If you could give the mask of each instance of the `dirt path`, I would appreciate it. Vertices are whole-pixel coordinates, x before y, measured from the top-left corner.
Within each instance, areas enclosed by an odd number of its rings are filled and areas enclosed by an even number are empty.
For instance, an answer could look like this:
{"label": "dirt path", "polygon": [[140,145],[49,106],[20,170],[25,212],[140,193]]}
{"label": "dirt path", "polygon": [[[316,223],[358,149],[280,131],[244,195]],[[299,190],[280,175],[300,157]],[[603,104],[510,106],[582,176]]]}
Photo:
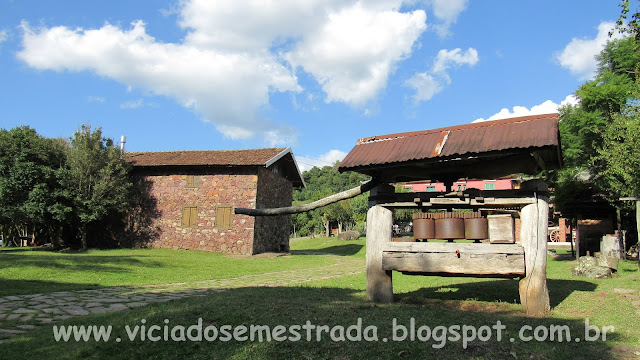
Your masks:
{"label": "dirt path", "polygon": [[334,256],[335,264],[300,270],[291,270],[204,281],[141,286],[107,287],[91,290],[63,291],[44,294],[19,295],[0,297],[0,342],[40,326],[75,317],[107,312],[122,311],[155,303],[165,302],[191,296],[205,296],[209,292],[244,287],[269,287],[288,286],[313,281],[333,278],[365,272],[364,260],[347,257]]}

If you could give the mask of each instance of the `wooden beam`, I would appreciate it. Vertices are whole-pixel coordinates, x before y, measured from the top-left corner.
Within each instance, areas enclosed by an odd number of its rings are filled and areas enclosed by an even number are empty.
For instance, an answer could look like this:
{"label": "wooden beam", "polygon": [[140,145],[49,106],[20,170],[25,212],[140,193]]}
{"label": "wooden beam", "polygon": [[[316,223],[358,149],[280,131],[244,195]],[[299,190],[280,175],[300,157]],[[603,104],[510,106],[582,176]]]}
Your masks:
{"label": "wooden beam", "polygon": [[382,201],[377,204],[387,207],[402,208],[428,207],[441,208],[471,208],[483,206],[504,207],[520,207],[535,203],[537,198],[533,197],[522,197],[520,198],[492,198],[470,199],[432,199],[432,201],[416,203],[407,201],[387,202]]}
{"label": "wooden beam", "polygon": [[385,243],[382,247],[382,251],[387,253],[398,252],[408,253],[412,252],[423,253],[444,253],[453,254],[457,251],[461,254],[505,254],[524,255],[524,248],[518,244],[490,244],[482,243],[478,244],[470,243],[442,242],[391,242]]}
{"label": "wooden beam", "polygon": [[252,216],[270,216],[285,215],[305,212],[337,202],[354,197],[368,191],[377,186],[377,182],[372,180],[355,188],[354,188],[329,196],[317,201],[308,204],[290,207],[258,209],[242,208],[235,208],[234,213]]}
{"label": "wooden beam", "polygon": [[[435,273],[439,273],[494,276],[517,277],[522,277],[525,275],[524,254],[512,254],[480,253],[465,251],[457,252],[440,252],[436,253],[422,252],[383,252],[382,261],[382,270],[394,270],[404,272]],[[491,246],[497,247],[500,245],[493,245]]]}

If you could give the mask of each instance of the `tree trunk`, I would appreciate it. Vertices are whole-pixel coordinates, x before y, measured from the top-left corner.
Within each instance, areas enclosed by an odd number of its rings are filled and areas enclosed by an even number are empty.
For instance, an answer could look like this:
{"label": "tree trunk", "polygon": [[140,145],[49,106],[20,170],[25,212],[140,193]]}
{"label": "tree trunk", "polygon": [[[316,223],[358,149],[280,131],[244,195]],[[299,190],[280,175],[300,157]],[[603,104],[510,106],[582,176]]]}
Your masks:
{"label": "tree trunk", "polygon": [[382,269],[382,247],[384,244],[392,241],[392,234],[393,216],[392,211],[381,206],[376,206],[370,207],[367,216],[366,255],[366,292],[367,296],[371,301],[385,303],[393,302],[392,270],[386,271]]}
{"label": "tree trunk", "polygon": [[81,227],[80,234],[81,232],[81,242],[82,250],[86,250],[88,249],[87,240],[87,225],[85,224],[84,223]]}
{"label": "tree trunk", "polygon": [[355,197],[370,190],[378,184],[372,180],[357,187],[332,195],[311,203],[303,205],[279,208],[252,209],[248,208],[235,208],[233,213],[254,216],[270,216],[285,215],[297,213],[307,212],[314,209],[332,204],[339,201]]}
{"label": "tree trunk", "polygon": [[[520,280],[519,287],[520,298],[523,309],[528,315],[537,316],[544,316],[550,309],[550,303],[546,277],[548,214],[549,211],[548,200],[545,196],[536,195],[537,203],[526,205],[521,212],[521,233],[520,240],[525,253],[525,265],[526,277]],[[537,180],[525,183],[534,190],[546,191],[546,184]]]}

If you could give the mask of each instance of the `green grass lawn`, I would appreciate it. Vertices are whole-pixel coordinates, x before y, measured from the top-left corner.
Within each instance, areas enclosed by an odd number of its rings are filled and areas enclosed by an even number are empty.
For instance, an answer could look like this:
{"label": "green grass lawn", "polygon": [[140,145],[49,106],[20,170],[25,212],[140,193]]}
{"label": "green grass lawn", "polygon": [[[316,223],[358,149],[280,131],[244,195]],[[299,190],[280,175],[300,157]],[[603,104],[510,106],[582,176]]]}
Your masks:
{"label": "green grass lawn", "polygon": [[68,252],[34,251],[30,249],[2,249],[0,253],[0,296],[29,294],[68,290],[92,289],[105,286],[127,286],[174,283],[226,278],[261,273],[321,266],[333,263],[332,258],[310,255],[286,256],[271,258],[260,258],[225,256],[220,254],[198,251],[150,249],[91,250],[84,252]]}
{"label": "green grass lawn", "polygon": [[[636,262],[622,262],[615,278],[598,280],[571,277],[570,270],[575,261],[549,259],[548,282],[553,310],[546,318],[526,317],[520,310],[517,280],[408,276],[394,273],[395,302],[391,304],[373,304],[366,299],[364,273],[292,286],[239,288],[120,312],[69,319],[57,325],[113,325],[112,340],[108,342],[84,341],[57,342],[53,340],[52,327],[46,326],[0,344],[0,358],[63,359],[91,358],[142,359],[246,359],[386,359],[390,358],[487,359],[640,359],[634,352],[640,348],[640,319],[629,298],[614,292],[615,288],[640,289],[640,278]],[[177,278],[162,271],[184,271],[193,281],[211,277],[294,269],[300,266],[320,266],[345,257],[364,263],[364,240],[347,242],[321,238],[293,241],[291,257],[267,259],[240,259],[199,252],[144,250],[92,251],[86,254],[24,253],[0,252],[3,265],[19,255],[12,266],[25,269],[45,261],[65,265],[44,267],[41,271],[55,271],[60,278],[55,282],[45,281],[48,291],[74,283],[77,287],[170,282]],[[332,341],[330,334],[324,332],[320,341],[316,341],[317,331],[313,331],[311,341],[306,341],[306,332],[300,329],[301,338],[297,341],[187,341],[142,341],[138,332],[134,341],[129,340],[126,327],[183,325],[185,330],[200,319],[205,327],[265,325],[272,329],[279,325],[289,328],[296,325],[325,325],[336,332],[334,339],[340,340],[340,325],[345,329],[361,321],[363,331],[369,326],[376,326],[378,341]],[[523,326],[531,326],[525,337],[553,326],[567,326],[573,338],[585,338],[585,317],[595,326],[613,325],[616,330],[603,341],[520,341],[519,332]],[[495,329],[488,341],[474,340],[463,349],[461,340],[449,339],[446,343],[435,329],[440,326],[471,325],[487,329],[499,321],[503,325],[502,340],[498,342]],[[416,327],[428,326],[435,334],[427,341],[412,340],[393,341],[393,321],[408,328],[413,317]],[[92,273],[102,269],[109,270],[102,280],[94,280]],[[101,259],[101,263],[91,265],[91,258],[80,261],[72,257],[94,256]],[[41,281],[30,268],[29,277],[10,281]],[[194,266],[207,266],[201,276]],[[396,335],[402,335],[401,327],[396,327]],[[76,276],[66,273],[73,268]],[[3,268],[2,281],[7,279]]]}

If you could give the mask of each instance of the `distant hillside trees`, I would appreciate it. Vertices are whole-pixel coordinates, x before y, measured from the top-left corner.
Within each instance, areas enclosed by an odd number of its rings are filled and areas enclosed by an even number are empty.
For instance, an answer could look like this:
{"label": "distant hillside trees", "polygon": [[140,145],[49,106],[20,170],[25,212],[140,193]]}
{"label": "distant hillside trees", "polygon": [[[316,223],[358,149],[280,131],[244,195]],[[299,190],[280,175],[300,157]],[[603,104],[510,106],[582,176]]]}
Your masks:
{"label": "distant hillside trees", "polygon": [[[306,236],[318,234],[329,235],[331,228],[337,228],[341,230],[355,229],[363,232],[368,205],[368,194],[363,194],[353,198],[336,203],[309,212],[292,215],[294,235],[301,236]],[[368,176],[354,172],[338,173],[336,162],[335,166],[325,166],[321,168],[316,167],[302,173],[306,184],[306,188],[294,190],[293,199],[293,205],[305,204],[360,185],[361,183],[370,179]]]}

